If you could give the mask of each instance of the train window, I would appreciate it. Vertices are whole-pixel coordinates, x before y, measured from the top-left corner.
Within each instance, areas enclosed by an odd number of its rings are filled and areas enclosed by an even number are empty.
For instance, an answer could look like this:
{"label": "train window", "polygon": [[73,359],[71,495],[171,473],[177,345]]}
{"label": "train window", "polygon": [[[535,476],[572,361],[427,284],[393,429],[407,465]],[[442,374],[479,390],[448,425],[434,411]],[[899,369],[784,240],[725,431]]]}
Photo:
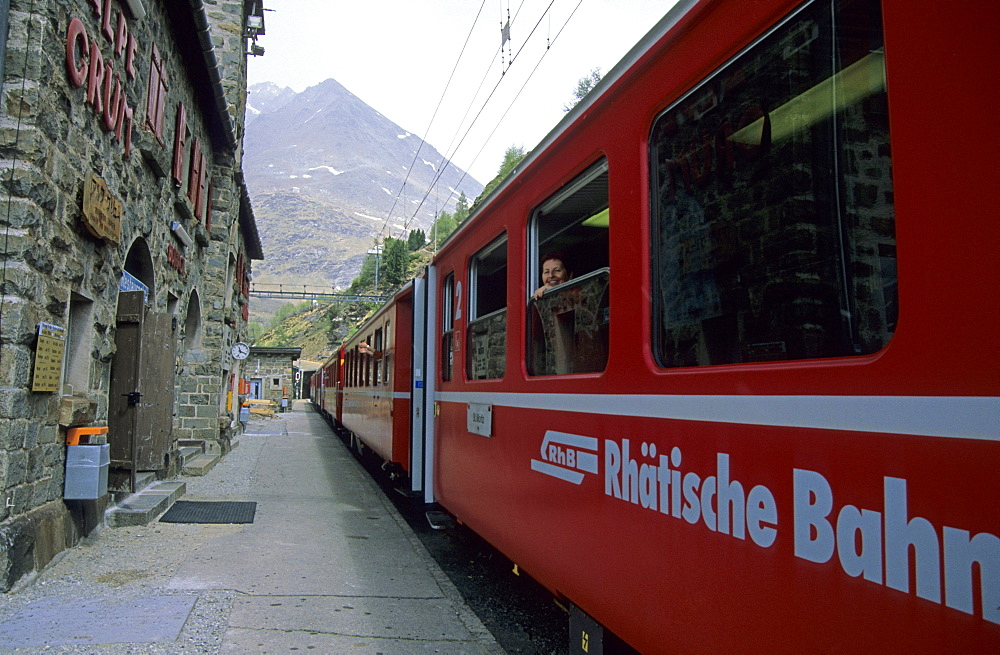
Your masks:
{"label": "train window", "polygon": [[741,54],[654,120],[650,143],[652,287],[654,352],[661,366],[674,367],[835,357],[876,352],[888,342],[895,329],[897,312],[894,210],[880,5],[877,0],[854,0],[810,5]]}
{"label": "train window", "polygon": [[374,335],[370,334],[366,342],[369,346],[366,353],[366,386],[371,386],[377,383],[377,367],[374,358],[374,349],[371,347],[374,342]]}
{"label": "train window", "polygon": [[373,342],[371,334],[364,340],[363,349],[364,375],[363,386],[368,387],[372,385],[372,351],[370,345]]}
{"label": "train window", "polygon": [[609,268],[608,230],[609,226],[608,162],[602,160],[561,189],[533,211],[529,229],[529,242],[532,253],[529,260],[528,369],[532,376],[603,371],[607,363],[609,308],[608,302]]}
{"label": "train window", "polygon": [[390,341],[391,329],[391,321],[386,321],[384,328],[385,338],[379,349],[380,363],[382,367],[382,383],[387,386],[390,386],[390,373],[391,375],[390,358],[391,346]]}
{"label": "train window", "polygon": [[377,328],[374,334],[372,360],[373,358],[373,386],[379,386],[383,383],[382,375],[382,371],[383,333],[382,328]]}
{"label": "train window", "polygon": [[504,372],[506,355],[506,313],[507,269],[507,237],[504,235],[492,242],[472,257],[470,264],[468,347],[468,377],[473,380],[502,378]]}
{"label": "train window", "polygon": [[445,278],[441,305],[443,314],[442,318],[441,367],[441,380],[446,381],[452,380],[452,373],[454,357],[453,349],[454,337],[455,304],[456,300],[455,293],[455,281],[453,272]]}

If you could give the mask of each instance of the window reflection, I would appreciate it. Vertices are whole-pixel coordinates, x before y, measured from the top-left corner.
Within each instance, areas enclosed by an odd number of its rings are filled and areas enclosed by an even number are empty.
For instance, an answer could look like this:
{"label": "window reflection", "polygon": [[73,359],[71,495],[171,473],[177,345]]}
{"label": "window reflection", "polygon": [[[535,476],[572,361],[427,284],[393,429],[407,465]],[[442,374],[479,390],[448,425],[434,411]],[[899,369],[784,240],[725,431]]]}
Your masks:
{"label": "window reflection", "polygon": [[895,241],[890,148],[879,3],[867,0],[811,6],[728,65],[657,119],[652,130],[651,147],[654,349],[662,366],[672,367],[843,356],[877,351],[890,340],[896,321]]}

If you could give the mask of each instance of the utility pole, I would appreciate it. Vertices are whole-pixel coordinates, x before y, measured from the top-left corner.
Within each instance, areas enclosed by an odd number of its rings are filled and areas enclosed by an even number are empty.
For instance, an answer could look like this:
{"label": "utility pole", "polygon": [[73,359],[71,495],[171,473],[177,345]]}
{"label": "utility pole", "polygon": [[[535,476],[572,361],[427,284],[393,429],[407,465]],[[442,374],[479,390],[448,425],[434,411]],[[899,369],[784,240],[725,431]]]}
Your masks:
{"label": "utility pole", "polygon": [[379,281],[379,256],[382,250],[382,245],[377,245],[372,249],[370,249],[366,252],[370,255],[374,255],[375,259],[375,295],[378,295]]}

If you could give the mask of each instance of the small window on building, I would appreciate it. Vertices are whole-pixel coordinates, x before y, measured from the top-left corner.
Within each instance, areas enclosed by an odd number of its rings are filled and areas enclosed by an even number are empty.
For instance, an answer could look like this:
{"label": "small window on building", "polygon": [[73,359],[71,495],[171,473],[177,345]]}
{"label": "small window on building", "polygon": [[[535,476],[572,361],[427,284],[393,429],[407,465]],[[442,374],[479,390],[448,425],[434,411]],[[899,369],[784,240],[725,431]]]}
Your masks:
{"label": "small window on building", "polygon": [[470,261],[468,345],[468,375],[471,380],[503,378],[506,355],[506,305],[508,260],[507,255],[507,236],[503,235],[478,252]]}
{"label": "small window on building", "polygon": [[652,282],[654,355],[663,367],[679,367],[836,357],[873,353],[888,343],[897,321],[895,233],[892,176],[880,4],[877,0],[848,0],[813,4],[729,63],[656,119],[650,139]]}
{"label": "small window on building", "polygon": [[609,303],[609,261],[608,236],[610,220],[607,160],[602,160],[554,194],[533,212],[529,226],[530,254],[529,258],[528,369],[531,375],[543,375],[600,372],[606,367],[608,352]]}
{"label": "small window on building", "polygon": [[161,146],[165,144],[164,136],[165,120],[165,105],[167,97],[168,88],[166,68],[166,63],[155,45],[152,46],[149,82],[147,93],[146,118],[146,126],[152,133]]}
{"label": "small window on building", "polygon": [[274,388],[278,388],[281,386],[281,382],[280,378],[272,378],[272,387]]}
{"label": "small window on building", "polygon": [[441,379],[446,382],[452,379],[454,356],[454,330],[456,295],[454,273],[447,275],[444,282],[441,301],[442,313],[441,372]]}

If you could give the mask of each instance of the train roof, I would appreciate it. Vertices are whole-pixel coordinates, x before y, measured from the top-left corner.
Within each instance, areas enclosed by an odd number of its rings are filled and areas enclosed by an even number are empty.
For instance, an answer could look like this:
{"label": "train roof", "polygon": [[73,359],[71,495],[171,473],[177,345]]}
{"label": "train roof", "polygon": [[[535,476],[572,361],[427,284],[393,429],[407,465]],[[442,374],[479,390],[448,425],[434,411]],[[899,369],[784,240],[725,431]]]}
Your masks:
{"label": "train roof", "polygon": [[598,104],[606,93],[620,80],[696,5],[703,0],[679,0],[664,16],[600,81],[581,101],[577,103],[549,133],[532,149],[521,163],[477,206],[471,212],[469,218],[458,227],[446,240],[439,250],[443,250],[455,237],[475,221],[476,217],[481,213],[499,196],[516,181],[518,177],[538,159],[566,132],[584,116],[594,105]]}

